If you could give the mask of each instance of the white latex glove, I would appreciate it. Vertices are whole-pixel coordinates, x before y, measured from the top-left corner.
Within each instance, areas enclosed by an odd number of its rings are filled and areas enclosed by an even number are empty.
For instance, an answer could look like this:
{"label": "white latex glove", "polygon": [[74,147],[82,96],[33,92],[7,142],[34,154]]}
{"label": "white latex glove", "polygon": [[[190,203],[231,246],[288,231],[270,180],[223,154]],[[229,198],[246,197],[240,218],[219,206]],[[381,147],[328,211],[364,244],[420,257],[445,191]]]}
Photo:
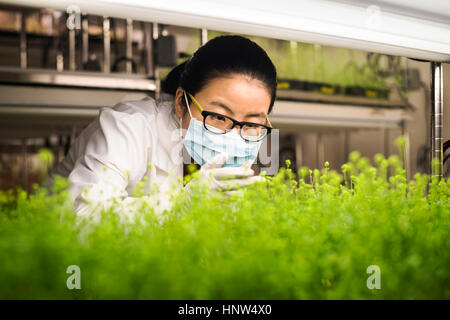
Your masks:
{"label": "white latex glove", "polygon": [[75,201],[75,205],[74,210],[77,214],[79,220],[89,219],[94,223],[100,223],[102,211],[113,208],[113,212],[119,216],[122,223],[132,223],[138,219],[143,218],[137,213],[140,213],[140,209],[144,204],[153,208],[155,214],[160,215],[165,210],[170,210],[172,204],[170,200],[170,194],[166,192],[157,192],[151,195],[147,194],[139,197],[132,197],[123,189],[106,182],[101,181],[96,184],[94,184],[81,193],[81,194]]}
{"label": "white latex glove", "polygon": [[203,165],[200,169],[200,179],[189,182],[185,187],[189,189],[192,183],[206,183],[214,191],[222,190],[229,194],[234,194],[238,190],[253,183],[265,179],[261,176],[254,176],[254,171],[250,167],[253,162],[251,159],[247,161],[240,167],[222,167],[226,162],[228,157],[226,154],[222,153],[213,158],[211,161]]}

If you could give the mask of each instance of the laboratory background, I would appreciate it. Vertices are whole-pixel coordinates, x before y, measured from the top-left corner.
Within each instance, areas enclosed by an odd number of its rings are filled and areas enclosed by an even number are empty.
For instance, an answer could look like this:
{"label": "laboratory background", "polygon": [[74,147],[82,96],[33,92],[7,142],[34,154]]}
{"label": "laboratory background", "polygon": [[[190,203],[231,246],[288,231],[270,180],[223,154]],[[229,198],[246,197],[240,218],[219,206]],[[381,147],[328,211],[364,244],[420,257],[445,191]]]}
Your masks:
{"label": "laboratory background", "polygon": [[[246,36],[255,41],[266,50],[276,66],[278,74],[277,100],[270,118],[273,126],[279,130],[279,161],[282,166],[288,158],[295,170],[303,166],[322,169],[326,160],[332,169],[338,169],[346,162],[351,151],[358,150],[364,156],[371,158],[378,152],[386,156],[398,152],[394,144],[395,138],[401,135],[406,137],[406,166],[409,179],[417,172],[429,173],[432,150],[432,63],[426,59],[391,54],[345,47],[347,43],[336,38],[325,43],[323,39],[305,35],[306,41],[288,40],[289,35],[279,32],[280,37],[246,34],[246,28],[225,27],[226,31],[205,27],[192,27],[194,18],[181,19],[172,23],[158,23],[161,17],[141,14],[131,7],[117,16],[98,15],[98,6],[65,5],[63,1],[44,1],[31,4],[27,1],[1,1],[0,11],[0,189],[7,189],[17,186],[30,190],[45,177],[39,157],[46,157],[45,150],[50,150],[54,156],[44,170],[48,172],[61,161],[78,135],[98,114],[99,108],[112,106],[120,101],[141,99],[146,96],[158,97],[165,77],[174,66],[189,58],[197,48],[213,37],[223,34],[238,34]],[[417,2],[384,1],[409,16],[421,14],[420,18],[448,25],[450,21],[450,7],[442,1],[439,6],[424,8]],[[440,67],[443,83],[442,89],[443,105],[450,105],[450,66],[444,62]],[[376,24],[380,8],[376,6],[368,7],[361,13],[367,15],[361,22]],[[443,112],[442,142],[450,139],[450,112]],[[448,165],[443,168],[443,175],[449,175]],[[210,24],[221,26],[218,21]]]}

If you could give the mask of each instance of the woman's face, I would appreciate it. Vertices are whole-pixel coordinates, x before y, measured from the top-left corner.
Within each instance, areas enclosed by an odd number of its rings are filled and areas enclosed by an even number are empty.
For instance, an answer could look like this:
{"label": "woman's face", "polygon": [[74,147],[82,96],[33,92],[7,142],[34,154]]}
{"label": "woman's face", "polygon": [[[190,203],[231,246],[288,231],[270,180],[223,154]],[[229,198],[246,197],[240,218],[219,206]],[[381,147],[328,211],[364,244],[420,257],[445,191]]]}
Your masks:
{"label": "woman's face", "polygon": [[[235,74],[225,77],[214,78],[200,91],[193,96],[204,110],[226,115],[238,121],[244,121],[265,124],[267,115],[271,101],[271,97],[267,89],[262,82],[245,75]],[[174,103],[178,117],[182,118],[182,128],[187,130],[190,120],[189,112],[185,108],[181,101],[184,101],[183,89],[181,87],[177,90]],[[193,117],[202,122],[203,118],[195,104],[190,102],[190,110]],[[233,129],[238,131],[238,128]]]}

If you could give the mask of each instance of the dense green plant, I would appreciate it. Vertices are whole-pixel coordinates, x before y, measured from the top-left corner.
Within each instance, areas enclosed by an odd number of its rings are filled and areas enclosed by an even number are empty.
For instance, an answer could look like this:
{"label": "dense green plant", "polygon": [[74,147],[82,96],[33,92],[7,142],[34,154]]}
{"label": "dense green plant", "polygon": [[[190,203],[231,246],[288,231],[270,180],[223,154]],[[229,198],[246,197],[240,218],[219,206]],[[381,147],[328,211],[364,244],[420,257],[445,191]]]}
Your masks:
{"label": "dense green plant", "polygon": [[[219,193],[211,193],[206,186],[193,187],[189,196],[183,192],[175,196],[172,211],[157,215],[145,202],[134,213],[134,219],[124,221],[123,216],[112,208],[102,213],[102,219],[97,223],[77,219],[72,212],[65,179],[57,179],[51,194],[39,188],[33,195],[20,190],[0,193],[0,299],[28,298],[95,299],[256,299],[412,299],[450,299],[450,201],[450,182],[418,173],[413,180],[407,182],[401,159],[394,155],[386,159],[381,155],[375,156],[374,165],[354,151],[340,173],[328,169],[328,162],[323,170],[300,168],[298,180],[289,168],[282,168],[278,174],[243,191],[243,196],[239,194],[229,196]],[[81,270],[81,290],[67,290],[68,265],[78,265]],[[371,275],[366,272],[369,265],[379,265],[381,273],[381,289],[367,289],[366,280]]]}

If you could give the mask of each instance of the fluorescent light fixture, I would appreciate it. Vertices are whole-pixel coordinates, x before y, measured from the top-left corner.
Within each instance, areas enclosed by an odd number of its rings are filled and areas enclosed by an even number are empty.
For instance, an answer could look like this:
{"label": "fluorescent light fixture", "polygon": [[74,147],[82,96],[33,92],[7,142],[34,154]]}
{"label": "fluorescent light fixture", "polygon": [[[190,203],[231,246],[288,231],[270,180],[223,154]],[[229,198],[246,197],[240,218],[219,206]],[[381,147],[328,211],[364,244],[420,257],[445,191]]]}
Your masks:
{"label": "fluorescent light fixture", "polygon": [[141,0],[127,1],[123,0],[73,1],[60,0],[56,1],[42,0],[38,1],[24,0],[2,0],[0,3],[66,10],[69,5],[77,5],[83,12],[122,18],[128,17],[136,20],[229,32],[349,48],[434,61],[450,62],[450,19],[446,21],[448,5],[446,1],[432,0],[433,10],[420,11],[424,8],[415,1],[386,0],[369,2],[365,1],[287,0],[158,0]]}

